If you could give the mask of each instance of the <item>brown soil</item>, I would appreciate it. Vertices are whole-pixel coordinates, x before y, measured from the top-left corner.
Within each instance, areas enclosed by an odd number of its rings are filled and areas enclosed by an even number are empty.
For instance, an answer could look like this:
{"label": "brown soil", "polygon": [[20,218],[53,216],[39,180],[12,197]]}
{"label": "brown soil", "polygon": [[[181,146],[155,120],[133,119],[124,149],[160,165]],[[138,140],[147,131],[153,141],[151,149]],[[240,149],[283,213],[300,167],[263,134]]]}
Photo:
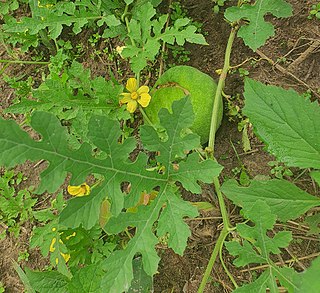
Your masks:
{"label": "brown soil", "polygon": [[[231,64],[236,66],[251,57],[257,59],[255,63],[247,62],[241,67],[249,71],[249,77],[271,84],[287,88],[292,87],[301,94],[308,90],[313,94],[313,98],[320,100],[320,48],[311,51],[309,48],[320,38],[320,20],[307,20],[309,8],[318,1],[287,0],[293,7],[293,16],[287,19],[278,19],[266,16],[276,27],[276,35],[255,53],[243,44],[242,40],[237,38],[234,43]],[[154,292],[182,292],[191,293],[196,292],[220,231],[222,222],[218,208],[208,212],[202,212],[203,220],[188,220],[192,233],[186,250],[183,256],[176,255],[171,249],[159,248],[161,260],[157,274],[154,278]],[[270,176],[271,167],[267,163],[275,159],[263,150],[263,144],[249,131],[252,150],[246,154],[241,147],[241,134],[237,129],[238,120],[225,115],[221,126],[217,133],[215,156],[224,167],[221,178],[238,178],[239,174],[235,172],[235,168],[244,166],[250,178],[260,175]],[[230,31],[230,27],[223,18],[223,10],[218,14],[212,13],[212,1],[183,0],[182,4],[187,10],[190,17],[203,24],[202,31],[207,33],[206,39],[210,46],[187,45],[186,49],[191,51],[189,64],[218,79],[217,69],[223,68],[224,53]],[[10,235],[4,240],[0,240],[0,280],[6,287],[7,292],[23,292],[23,287],[12,266],[12,260],[17,261],[19,252],[26,249],[30,253],[29,260],[20,262],[21,267],[27,266],[40,269],[44,267],[46,262],[37,250],[28,249],[28,243],[33,226],[27,223],[23,226],[21,236],[17,239]],[[291,224],[294,240],[288,249],[283,251],[282,259],[275,259],[275,261],[284,261],[296,257],[303,257],[319,252],[318,237],[307,237]],[[218,260],[211,275],[212,279],[206,288],[206,292],[231,292],[234,288]],[[31,75],[37,80],[41,77],[41,72],[47,69],[43,66],[11,65],[4,72],[10,76]],[[225,250],[223,254],[226,265],[239,284],[249,282],[259,270],[254,272],[237,269],[232,264],[232,258]],[[235,96],[243,93],[243,78],[236,72],[228,75],[225,91],[226,95]],[[194,195],[183,191],[184,198],[191,201],[209,201],[218,207],[217,199],[212,185],[204,185],[202,195]],[[35,185],[39,182],[38,175],[42,167],[29,162],[17,168],[28,177],[25,186]],[[9,106],[14,97],[14,92],[7,83],[0,79],[0,111]],[[91,60],[88,53],[81,60],[97,75],[106,75],[105,63],[100,60]],[[309,177],[303,174],[296,182],[299,187],[319,197],[319,190],[315,189]],[[231,220],[233,225],[241,220],[237,208],[227,202]],[[116,66],[108,65],[114,73],[118,74],[117,66],[123,66],[123,77],[129,74],[126,66],[119,61]],[[308,266],[313,257],[293,265],[299,271]],[[0,58],[10,59],[4,46],[0,48]],[[22,117],[18,116],[1,114],[2,116],[22,122]],[[15,54],[22,59],[29,58],[15,50]],[[295,178],[299,172],[293,169]],[[237,159],[235,151],[239,155],[241,162]],[[48,198],[46,194],[41,199]],[[242,106],[241,99],[238,104]],[[44,207],[47,201],[43,201]]]}

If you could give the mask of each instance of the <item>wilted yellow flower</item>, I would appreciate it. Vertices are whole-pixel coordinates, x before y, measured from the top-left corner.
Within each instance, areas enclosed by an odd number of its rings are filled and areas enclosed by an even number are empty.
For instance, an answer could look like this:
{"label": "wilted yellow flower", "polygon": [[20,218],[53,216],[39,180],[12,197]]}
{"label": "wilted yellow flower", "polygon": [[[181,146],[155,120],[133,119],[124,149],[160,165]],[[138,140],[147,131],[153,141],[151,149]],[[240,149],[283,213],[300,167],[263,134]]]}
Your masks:
{"label": "wilted yellow flower", "polygon": [[122,52],[125,47],[126,46],[117,46],[116,49],[117,52],[123,59]]}
{"label": "wilted yellow flower", "polygon": [[134,78],[129,78],[126,85],[126,89],[130,92],[128,93],[124,93],[120,94],[124,97],[120,100],[121,105],[122,104],[127,104],[127,110],[131,113],[132,113],[137,109],[138,105],[138,102],[142,107],[146,107],[148,106],[151,99],[151,97],[149,93],[149,87],[147,86],[142,86],[138,88],[137,80]]}
{"label": "wilted yellow flower", "polygon": [[70,184],[67,188],[68,193],[73,196],[85,196],[90,194],[90,186],[85,183],[82,184],[77,186],[70,186]]}
{"label": "wilted yellow flower", "polygon": [[[56,242],[56,237],[54,237],[51,242],[49,250],[52,254],[54,252],[56,248],[54,246]],[[70,254],[66,253],[67,254],[60,252],[61,255],[64,259],[66,263],[68,262],[70,258]],[[66,237],[66,240],[68,240],[76,235],[76,232],[73,232],[72,234]],[[55,259],[56,265],[57,265],[59,260],[58,258]],[[62,245],[63,243],[63,242],[60,238],[59,241]],[[56,231],[56,228],[53,228],[52,231]],[[63,232],[59,233],[62,234],[63,234]]]}
{"label": "wilted yellow flower", "polygon": [[57,238],[53,238],[51,242],[49,250],[50,252],[54,252],[55,250],[54,243],[55,245],[56,239]]}
{"label": "wilted yellow flower", "polygon": [[63,258],[64,258],[65,262],[68,262],[70,258],[70,254],[68,254],[60,253]]}

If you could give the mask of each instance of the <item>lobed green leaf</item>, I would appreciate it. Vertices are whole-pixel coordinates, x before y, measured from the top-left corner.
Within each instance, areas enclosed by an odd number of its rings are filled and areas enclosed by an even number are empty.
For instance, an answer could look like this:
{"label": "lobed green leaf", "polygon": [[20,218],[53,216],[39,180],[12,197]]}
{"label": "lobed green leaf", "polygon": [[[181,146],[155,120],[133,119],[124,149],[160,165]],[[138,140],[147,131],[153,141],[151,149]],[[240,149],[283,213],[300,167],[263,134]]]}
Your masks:
{"label": "lobed green leaf", "polygon": [[257,49],[265,43],[268,38],[274,35],[274,26],[270,23],[265,21],[264,16],[269,13],[277,17],[288,17],[292,15],[292,8],[290,4],[283,0],[258,0],[251,4],[244,4],[239,7],[234,6],[226,9],[225,14],[225,18],[231,22],[237,22],[243,19],[248,22],[240,27],[238,32],[238,36],[242,38],[245,44],[255,51]]}
{"label": "lobed green leaf", "polygon": [[[147,150],[160,151],[156,159],[164,168],[164,172],[150,171],[147,156],[141,152],[135,161],[128,160],[129,154],[135,149],[136,141],[133,137],[120,144],[119,139],[121,133],[119,123],[104,116],[93,115],[89,122],[88,138],[92,144],[84,143],[77,149],[71,149],[68,144],[68,136],[66,128],[62,127],[58,119],[51,114],[43,112],[35,112],[32,117],[31,124],[33,128],[42,138],[36,142],[14,122],[0,119],[0,128],[5,130],[0,133],[0,164],[11,166],[23,162],[27,159],[35,160],[44,159],[50,164],[45,171],[38,192],[55,191],[63,182],[67,173],[72,175],[71,184],[77,185],[83,183],[89,174],[101,174],[105,179],[99,187],[94,188],[89,196],[71,199],[59,217],[60,224],[70,228],[75,228],[81,225],[86,229],[93,227],[98,221],[101,202],[107,197],[111,202],[112,217],[105,228],[109,233],[118,233],[129,227],[136,227],[135,234],[124,250],[113,252],[102,266],[106,272],[100,284],[108,292],[116,292],[129,289],[133,276],[132,261],[136,254],[142,254],[143,268],[148,275],[156,274],[159,258],[155,249],[158,239],[154,233],[154,224],[159,218],[159,235],[168,234],[169,238],[168,244],[178,253],[182,254],[190,232],[182,217],[197,215],[197,209],[175,194],[175,182],[180,181],[187,189],[201,191],[189,180],[211,182],[213,176],[217,176],[222,168],[212,160],[202,162],[194,155],[187,156],[188,152],[199,145],[199,137],[193,134],[185,134],[184,128],[192,123],[192,105],[186,97],[173,104],[173,114],[169,114],[168,110],[161,110],[160,115],[160,123],[167,128],[167,139],[162,141],[152,127],[144,126],[141,131],[141,139]],[[155,199],[147,206],[140,206],[137,213],[129,213],[122,208],[136,206],[142,192],[151,192],[155,187],[159,191]],[[125,197],[120,187],[123,182],[131,183],[131,190]],[[63,244],[52,257],[62,259],[60,252],[65,253]],[[97,157],[93,155],[91,144],[100,151],[104,155]],[[49,231],[42,231],[37,239],[41,239]],[[180,161],[180,166],[178,170],[173,165]],[[63,259],[57,263],[63,265]],[[61,266],[60,270],[67,274]]]}
{"label": "lobed green leaf", "polygon": [[253,204],[251,209],[244,211],[245,217],[251,221],[255,225],[241,224],[237,224],[237,230],[240,236],[244,239],[242,245],[238,242],[234,241],[225,243],[229,253],[237,257],[233,263],[237,266],[243,266],[252,263],[267,264],[269,265],[264,273],[261,274],[259,278],[252,283],[241,287],[234,291],[238,293],[259,292],[266,292],[267,287],[272,292],[278,292],[277,280],[279,280],[281,285],[286,287],[289,292],[293,292],[294,288],[298,288],[294,279],[296,274],[294,270],[291,268],[286,267],[280,268],[275,265],[270,258],[270,254],[276,254],[280,253],[279,248],[287,247],[292,239],[291,232],[287,231],[281,231],[277,233],[271,238],[268,231],[272,229],[276,221],[276,215],[274,215],[268,205],[263,200],[258,200]]}

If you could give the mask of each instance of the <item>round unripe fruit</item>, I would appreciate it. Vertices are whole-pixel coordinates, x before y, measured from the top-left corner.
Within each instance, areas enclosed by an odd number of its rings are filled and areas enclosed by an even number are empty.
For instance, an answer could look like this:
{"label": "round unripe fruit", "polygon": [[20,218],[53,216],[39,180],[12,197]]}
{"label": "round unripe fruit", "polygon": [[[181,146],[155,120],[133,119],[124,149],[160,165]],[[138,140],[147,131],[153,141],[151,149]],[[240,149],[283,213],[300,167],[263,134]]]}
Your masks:
{"label": "round unripe fruit", "polygon": [[[188,66],[177,66],[168,70],[160,77],[156,83],[153,91],[151,92],[152,98],[149,105],[145,110],[152,123],[159,124],[158,112],[162,108],[167,108],[171,114],[173,101],[178,100],[188,95],[190,96],[191,101],[195,118],[191,130],[200,136],[202,144],[208,142],[211,122],[211,115],[217,86],[214,80],[208,75],[195,68]],[[218,125],[219,127],[222,119],[223,110],[222,101],[218,110]]]}

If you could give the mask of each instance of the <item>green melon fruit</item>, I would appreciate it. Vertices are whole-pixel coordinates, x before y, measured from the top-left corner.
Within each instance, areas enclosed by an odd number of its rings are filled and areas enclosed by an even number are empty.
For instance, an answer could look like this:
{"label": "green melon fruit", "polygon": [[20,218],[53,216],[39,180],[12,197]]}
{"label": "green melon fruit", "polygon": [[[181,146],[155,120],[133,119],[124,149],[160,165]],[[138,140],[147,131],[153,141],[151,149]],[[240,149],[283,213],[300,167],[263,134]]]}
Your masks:
{"label": "green melon fruit", "polygon": [[[162,108],[167,108],[171,114],[173,101],[178,100],[188,95],[190,95],[192,105],[195,117],[191,130],[200,136],[202,144],[208,142],[210,129],[211,116],[215,94],[217,86],[214,80],[208,75],[195,68],[188,66],[176,66],[165,72],[157,81],[151,93],[152,97],[149,105],[145,110],[152,123],[156,125],[159,124],[158,112]],[[218,110],[218,125],[219,127],[222,119],[223,112],[222,101]]]}

